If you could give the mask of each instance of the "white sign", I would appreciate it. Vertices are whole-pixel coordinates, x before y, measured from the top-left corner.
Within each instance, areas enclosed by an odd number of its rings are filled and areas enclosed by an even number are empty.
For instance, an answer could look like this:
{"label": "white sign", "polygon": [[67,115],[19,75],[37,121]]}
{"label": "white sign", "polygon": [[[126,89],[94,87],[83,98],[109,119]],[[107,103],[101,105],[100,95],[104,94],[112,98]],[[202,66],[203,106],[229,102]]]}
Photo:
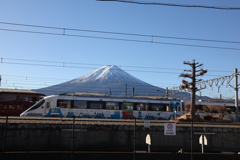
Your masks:
{"label": "white sign", "polygon": [[194,134],[209,135],[214,135],[216,133],[212,133],[202,132],[194,132]]}
{"label": "white sign", "polygon": [[164,135],[172,135],[170,136],[176,135],[176,124],[174,123],[164,123]]}
{"label": "white sign", "polygon": [[146,128],[150,128],[150,121],[144,121],[144,127]]}
{"label": "white sign", "polygon": [[207,139],[205,135],[201,135],[199,139],[199,144],[202,144],[207,145]]}
{"label": "white sign", "polygon": [[151,145],[151,139],[149,134],[147,134],[146,139],[146,144]]}

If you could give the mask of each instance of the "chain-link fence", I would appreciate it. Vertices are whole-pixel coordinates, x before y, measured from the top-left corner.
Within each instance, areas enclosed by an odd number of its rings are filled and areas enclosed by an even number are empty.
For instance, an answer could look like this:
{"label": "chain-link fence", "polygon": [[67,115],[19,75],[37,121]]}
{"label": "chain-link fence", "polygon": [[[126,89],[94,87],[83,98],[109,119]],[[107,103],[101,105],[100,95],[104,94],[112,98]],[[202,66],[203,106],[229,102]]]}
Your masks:
{"label": "chain-link fence", "polygon": [[[238,123],[225,124],[211,123],[183,122],[159,121],[148,121],[132,119],[128,120],[87,119],[75,118],[33,118],[11,117],[0,117],[0,132],[2,148],[1,155],[3,159],[42,159],[86,159],[110,159],[114,160],[123,159],[139,160],[146,159],[185,159],[183,160],[192,159],[196,160],[199,159],[235,159],[240,158],[238,152],[240,149],[240,128]],[[175,133],[166,133],[170,130]]]}

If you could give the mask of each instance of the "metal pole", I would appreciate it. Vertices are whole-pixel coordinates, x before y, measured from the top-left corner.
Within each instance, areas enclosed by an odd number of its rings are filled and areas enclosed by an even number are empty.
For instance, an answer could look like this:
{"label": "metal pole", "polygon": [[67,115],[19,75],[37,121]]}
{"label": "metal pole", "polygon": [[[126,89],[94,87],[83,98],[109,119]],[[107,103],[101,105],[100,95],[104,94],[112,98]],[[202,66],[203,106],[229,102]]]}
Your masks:
{"label": "metal pole", "polygon": [[235,89],[235,108],[236,118],[236,122],[239,122],[239,115],[238,100],[238,72],[237,68],[234,69],[235,79],[235,87],[234,85]]}
{"label": "metal pole", "polygon": [[6,119],[4,133],[3,146],[3,151],[2,152],[3,156],[3,160],[4,160],[5,147],[7,134],[8,118],[8,114],[7,113]]}
{"label": "metal pole", "polygon": [[193,160],[193,118],[191,121],[191,160]]}
{"label": "metal pole", "polygon": [[134,116],[134,145],[133,152],[134,152],[133,156],[133,160],[137,159],[136,158],[136,119]]}
{"label": "metal pole", "polygon": [[74,137],[75,139],[74,135],[75,137],[74,132],[74,130],[75,126],[74,128],[75,122],[75,116],[71,116],[73,117],[72,132],[72,148],[71,146],[72,151],[71,156],[71,160],[73,160],[73,156],[74,146]]}
{"label": "metal pole", "polygon": [[201,138],[202,142],[202,153],[204,153],[204,135],[201,135],[202,137],[201,136],[202,140]]}
{"label": "metal pole", "polygon": [[135,90],[133,86],[132,91],[132,96],[133,98],[135,94]]}
{"label": "metal pole", "polygon": [[166,98],[170,97],[169,96],[168,86],[167,88],[166,86]]}
{"label": "metal pole", "polygon": [[110,86],[109,91],[109,96],[111,96],[112,95],[111,88]]}
{"label": "metal pole", "polygon": [[190,110],[191,118],[193,119],[195,116],[195,102],[196,88],[196,83],[195,85],[196,81],[196,64],[194,59],[194,62],[192,64],[192,82],[191,97],[191,105]]}
{"label": "metal pole", "polygon": [[126,83],[125,94],[126,98],[127,96],[127,91],[128,93],[127,89],[127,85]]}

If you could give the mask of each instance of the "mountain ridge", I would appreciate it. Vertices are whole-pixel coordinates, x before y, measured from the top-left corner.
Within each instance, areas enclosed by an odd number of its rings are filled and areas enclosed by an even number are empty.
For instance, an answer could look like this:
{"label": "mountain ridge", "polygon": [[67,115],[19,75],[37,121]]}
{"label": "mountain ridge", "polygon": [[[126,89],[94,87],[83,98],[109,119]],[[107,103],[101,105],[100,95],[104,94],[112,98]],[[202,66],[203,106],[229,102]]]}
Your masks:
{"label": "mountain ridge", "polygon": [[56,94],[60,94],[72,92],[94,92],[105,93],[106,95],[110,95],[108,94],[119,96],[132,95],[132,90],[134,87],[135,93],[136,94],[150,95],[149,94],[153,95],[166,96],[162,93],[155,90],[159,89],[165,91],[165,89],[151,85],[133,76],[114,65],[108,65],[100,68],[87,74],[66,82],[51,86],[43,88],[37,89],[34,90],[41,93],[42,93],[46,95]]}

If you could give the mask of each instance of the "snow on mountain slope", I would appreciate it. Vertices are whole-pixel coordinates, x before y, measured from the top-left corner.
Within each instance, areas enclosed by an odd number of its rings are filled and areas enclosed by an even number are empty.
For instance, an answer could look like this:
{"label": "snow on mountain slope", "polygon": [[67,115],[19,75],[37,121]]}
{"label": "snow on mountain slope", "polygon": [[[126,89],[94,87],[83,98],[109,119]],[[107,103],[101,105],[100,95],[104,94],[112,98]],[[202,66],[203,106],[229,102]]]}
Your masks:
{"label": "snow on mountain slope", "polygon": [[72,80],[59,84],[48,87],[35,90],[36,91],[42,93],[46,95],[55,94],[69,93],[76,92],[95,92],[104,93],[108,96],[111,92],[111,95],[120,96],[124,96],[132,94],[133,87],[135,91],[135,95],[152,95],[165,96],[165,93],[156,91],[159,87],[154,86],[140,80],[136,78],[114,65],[107,65],[109,66],[104,66],[88,74]]}
{"label": "snow on mountain slope", "polygon": [[127,83],[129,82],[146,83],[136,78],[114,65],[107,65],[109,66],[104,66],[84,76],[82,76],[71,81],[68,82],[73,83],[97,82],[111,81],[112,82],[123,82]]}

